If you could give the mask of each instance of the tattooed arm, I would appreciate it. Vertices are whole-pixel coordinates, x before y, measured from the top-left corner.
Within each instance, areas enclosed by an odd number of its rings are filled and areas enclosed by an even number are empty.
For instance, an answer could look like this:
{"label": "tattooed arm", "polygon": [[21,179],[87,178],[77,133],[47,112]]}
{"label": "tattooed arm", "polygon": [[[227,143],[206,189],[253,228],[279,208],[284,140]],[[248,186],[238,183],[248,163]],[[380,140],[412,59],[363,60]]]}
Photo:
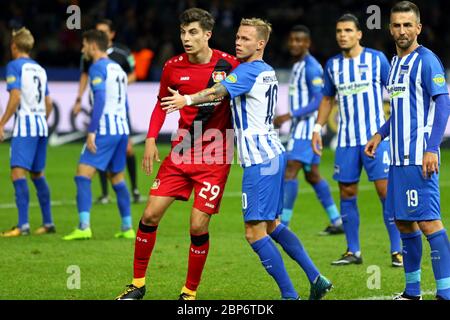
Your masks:
{"label": "tattooed arm", "polygon": [[165,97],[161,99],[162,103],[161,104],[162,108],[168,113],[170,113],[180,109],[187,105],[197,105],[208,102],[211,102],[221,98],[225,97],[229,94],[226,88],[220,83],[216,83],[213,87],[206,89],[194,94],[190,95],[181,95],[176,91],[168,87],[168,91],[173,95],[169,97]]}

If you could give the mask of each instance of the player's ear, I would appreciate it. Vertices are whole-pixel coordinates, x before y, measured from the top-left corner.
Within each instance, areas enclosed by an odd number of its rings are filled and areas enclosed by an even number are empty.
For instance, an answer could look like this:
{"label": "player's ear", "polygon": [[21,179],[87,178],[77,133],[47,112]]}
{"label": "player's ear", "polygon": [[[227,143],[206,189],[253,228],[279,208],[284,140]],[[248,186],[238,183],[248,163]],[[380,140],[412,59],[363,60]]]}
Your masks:
{"label": "player's ear", "polygon": [[263,50],[266,44],[266,41],[264,40],[258,40],[257,45],[257,51],[259,51]]}
{"label": "player's ear", "polygon": [[205,38],[208,42],[209,40],[210,39],[212,35],[212,31],[206,31],[205,34]]}
{"label": "player's ear", "polygon": [[357,32],[357,39],[360,40],[362,39],[362,31],[360,30],[358,31]]}
{"label": "player's ear", "polygon": [[419,23],[417,25],[417,35],[420,35],[422,29],[422,25],[423,24]]}

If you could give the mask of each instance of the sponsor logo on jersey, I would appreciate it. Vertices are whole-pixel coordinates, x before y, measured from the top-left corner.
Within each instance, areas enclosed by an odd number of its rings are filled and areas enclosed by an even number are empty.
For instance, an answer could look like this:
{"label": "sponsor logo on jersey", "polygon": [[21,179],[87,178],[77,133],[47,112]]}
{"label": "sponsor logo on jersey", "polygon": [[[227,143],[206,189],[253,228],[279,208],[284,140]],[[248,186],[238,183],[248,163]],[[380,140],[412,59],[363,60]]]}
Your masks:
{"label": "sponsor logo on jersey", "polygon": [[158,189],[160,185],[160,179],[155,179],[154,181],[151,189],[154,190]]}
{"label": "sponsor logo on jersey", "polygon": [[190,77],[188,76],[182,76],[181,78],[180,76],[180,81],[186,81],[190,80]]}
{"label": "sponsor logo on jersey", "polygon": [[435,84],[441,87],[445,85],[445,79],[444,75],[440,74],[438,74],[434,76],[433,79],[432,79]]}
{"label": "sponsor logo on jersey", "polygon": [[370,82],[368,81],[363,81],[359,82],[354,82],[347,84],[341,84],[337,86],[338,93],[342,96],[355,95],[368,90],[370,86]]}
{"label": "sponsor logo on jersey", "polygon": [[225,71],[215,71],[212,73],[212,77],[215,83],[221,82],[222,81],[226,79],[226,75]]}
{"label": "sponsor logo on jersey", "polygon": [[234,73],[230,74],[225,80],[227,82],[232,83],[236,83],[238,79],[236,74]]}
{"label": "sponsor logo on jersey", "polygon": [[389,85],[387,89],[389,95],[391,99],[396,98],[402,97],[406,92],[406,86],[404,85]]}

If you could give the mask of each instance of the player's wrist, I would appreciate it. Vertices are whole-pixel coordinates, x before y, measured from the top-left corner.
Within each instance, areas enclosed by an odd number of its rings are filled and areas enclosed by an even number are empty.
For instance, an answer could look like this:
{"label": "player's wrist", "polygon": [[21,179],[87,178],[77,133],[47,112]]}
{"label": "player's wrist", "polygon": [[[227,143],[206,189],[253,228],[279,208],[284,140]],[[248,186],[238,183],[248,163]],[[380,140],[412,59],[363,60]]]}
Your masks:
{"label": "player's wrist", "polygon": [[317,123],[316,123],[313,128],[313,133],[317,133],[321,134],[321,133],[323,126],[321,124]]}
{"label": "player's wrist", "polygon": [[191,106],[192,104],[192,97],[191,99],[190,95],[184,95],[183,97],[185,98],[186,102],[186,106]]}
{"label": "player's wrist", "polygon": [[80,103],[81,101],[81,97],[77,97],[76,99],[76,103]]}

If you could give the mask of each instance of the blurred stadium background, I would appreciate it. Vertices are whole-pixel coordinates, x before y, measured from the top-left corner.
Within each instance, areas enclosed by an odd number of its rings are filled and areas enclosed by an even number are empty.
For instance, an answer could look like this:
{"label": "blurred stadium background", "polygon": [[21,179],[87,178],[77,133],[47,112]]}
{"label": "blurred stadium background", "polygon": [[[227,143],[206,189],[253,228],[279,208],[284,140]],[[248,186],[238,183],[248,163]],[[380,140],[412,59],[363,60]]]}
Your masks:
{"label": "blurred stadium background", "polygon": [[[72,1],[59,0],[43,1],[18,0],[10,2],[3,2],[0,14],[0,93],[0,108],[4,109],[7,101],[4,83],[5,67],[10,58],[9,41],[12,29],[27,26],[37,38],[33,56],[48,72],[51,94],[55,102],[56,110],[50,121],[53,130],[59,134],[85,130],[87,121],[86,117],[90,110],[86,94],[83,101],[85,112],[75,119],[70,111],[75,101],[80,70],[81,35],[84,30],[95,27],[95,22],[102,18],[107,18],[113,21],[117,29],[115,41],[128,46],[135,56],[140,82],[129,87],[131,106],[131,119],[135,136],[134,141],[143,141],[149,119],[157,94],[159,80],[164,62],[172,56],[182,52],[179,36],[178,15],[187,8],[197,6],[209,10],[217,20],[210,46],[233,54],[235,33],[241,17],[261,16],[273,23],[274,31],[265,54],[265,60],[276,68],[280,83],[287,83],[291,61],[286,44],[289,29],[296,24],[305,24],[311,29],[313,42],[311,52],[323,65],[330,56],[338,52],[334,34],[335,21],[342,13],[351,12],[359,17],[364,34],[362,44],[383,51],[389,59],[394,55],[394,46],[388,31],[389,8],[397,1],[353,0],[327,1],[312,1],[280,0],[276,2],[261,0],[215,0],[209,1],[197,0],[164,0],[138,1],[109,0],[91,1],[84,0]],[[450,2],[442,0],[415,1],[421,10],[423,29],[420,42],[434,51],[441,59],[450,76],[450,34],[446,12],[450,12]],[[66,9],[71,5],[78,5],[81,10],[81,30],[69,30],[65,24],[69,16]],[[369,5],[378,5],[381,10],[381,29],[367,29],[366,22],[370,15],[367,11]],[[281,85],[277,113],[287,111],[286,86]],[[162,130],[162,134],[170,134],[176,126],[177,115],[171,115]],[[49,144],[56,145],[77,139],[80,135],[75,134],[62,139],[54,136]],[[287,124],[281,128],[284,134],[288,128]],[[450,125],[446,133],[450,137]]]}
{"label": "blurred stadium background", "polygon": [[[115,204],[93,207],[94,240],[86,242],[64,243],[59,239],[76,225],[75,187],[73,177],[81,146],[78,142],[60,146],[69,142],[82,141],[90,110],[86,94],[83,101],[84,113],[76,118],[70,113],[77,94],[82,32],[94,26],[99,18],[108,18],[114,21],[117,29],[116,41],[126,45],[137,55],[144,53],[142,75],[139,81],[129,87],[133,140],[143,141],[156,98],[162,66],[169,57],[182,52],[179,37],[178,15],[187,8],[197,6],[211,11],[217,20],[210,46],[234,54],[234,36],[241,17],[263,17],[273,24],[274,30],[264,59],[276,68],[281,83],[286,83],[291,61],[285,44],[289,30],[294,24],[305,24],[311,29],[313,42],[311,52],[323,65],[327,58],[338,52],[334,34],[335,20],[343,13],[352,12],[360,18],[364,33],[362,45],[382,50],[390,59],[394,53],[394,46],[387,29],[389,10],[395,1],[374,1],[341,0],[337,1],[289,0],[268,1],[260,0],[179,0],[162,0],[36,1],[1,1],[0,20],[0,108],[3,112],[8,98],[4,83],[6,63],[10,60],[9,43],[11,29],[27,26],[37,39],[32,55],[48,71],[50,92],[55,104],[55,111],[50,120],[53,131],[48,155],[47,174],[52,193],[53,207],[58,234],[46,237],[25,237],[14,239],[0,239],[0,299],[111,299],[131,280],[133,243],[112,238],[119,225]],[[318,238],[317,233],[326,225],[326,217],[310,189],[302,182],[291,229],[298,233],[315,262],[337,287],[328,298],[335,299],[384,298],[403,289],[403,272],[390,268],[387,240],[381,216],[381,209],[371,184],[363,176],[360,199],[362,243],[365,265],[335,269],[328,264],[345,250],[344,237]],[[278,299],[278,292],[245,243],[240,208],[240,190],[241,170],[233,165],[221,213],[212,224],[212,247],[198,299]],[[188,246],[188,204],[180,202],[171,208],[161,226],[155,253],[149,271],[152,280],[148,299],[175,299],[184,280]],[[448,22],[449,0],[414,1],[421,10],[424,28],[419,42],[432,49],[440,57],[450,77],[450,26]],[[0,147],[0,229],[7,229],[17,222],[13,188],[9,182],[9,144],[4,142]],[[448,226],[450,175],[450,151],[445,150],[442,156],[441,186],[444,221]],[[382,30],[369,30],[366,26],[368,5],[380,5]],[[81,30],[68,30],[66,25],[68,5],[78,5],[81,9]],[[81,266],[82,282],[80,290],[68,290],[66,285],[69,265]],[[368,288],[366,267],[371,265],[380,266],[382,274],[381,288]],[[434,285],[429,259],[424,259],[423,273],[425,298],[431,299]],[[338,200],[337,186],[331,181],[333,154],[327,149],[322,166],[322,173],[333,186],[333,197]],[[31,196],[31,226],[36,227],[40,222],[38,201]],[[286,85],[279,92],[278,114],[287,110]],[[177,114],[167,120],[162,132],[168,135],[176,128]],[[139,174],[139,186],[144,195],[149,188],[152,178]],[[139,204],[132,207],[135,225],[140,216],[145,204]],[[308,287],[305,277],[301,274],[300,291],[303,298],[307,295]],[[288,261],[288,271],[298,280],[298,268]],[[255,287],[242,286],[250,276],[255,277]],[[93,193],[99,192],[98,180],[94,178]],[[143,152],[142,145],[135,149],[140,160]],[[161,156],[168,152],[168,146],[161,145]],[[424,244],[425,254],[429,254],[428,246]],[[446,145],[450,133],[448,125]],[[333,134],[331,129],[328,134],[329,140]]]}

